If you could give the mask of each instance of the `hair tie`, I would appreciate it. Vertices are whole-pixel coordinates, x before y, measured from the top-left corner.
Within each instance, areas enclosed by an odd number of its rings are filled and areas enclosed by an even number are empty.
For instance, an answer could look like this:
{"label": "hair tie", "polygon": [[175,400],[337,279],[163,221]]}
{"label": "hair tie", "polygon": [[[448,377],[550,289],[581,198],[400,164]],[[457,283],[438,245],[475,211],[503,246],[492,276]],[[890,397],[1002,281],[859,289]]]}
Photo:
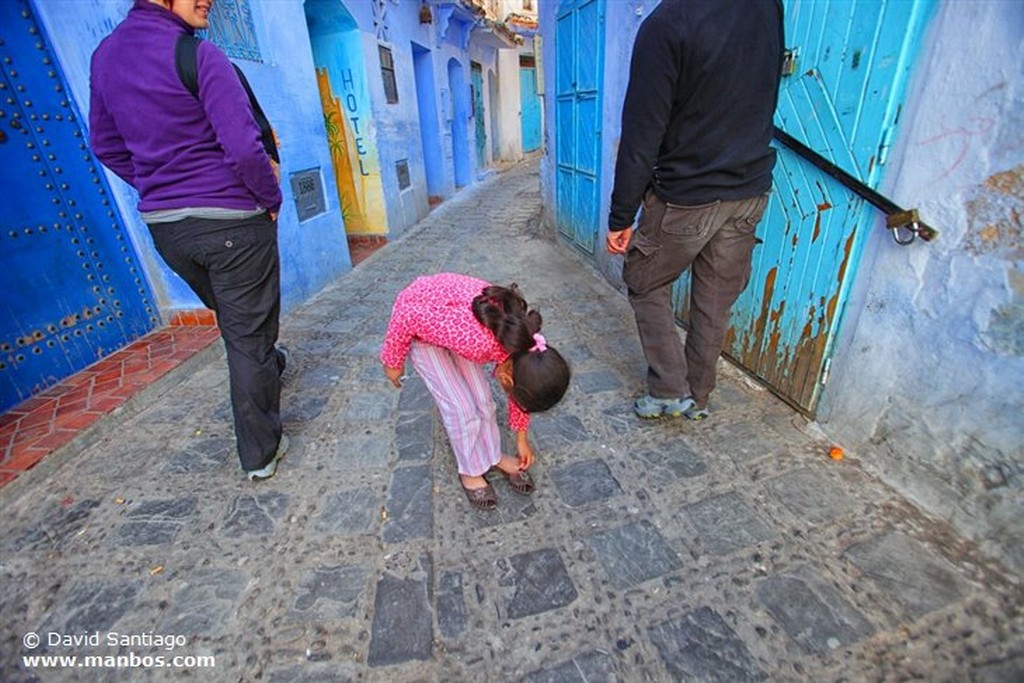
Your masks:
{"label": "hair tie", "polygon": [[527,352],[542,352],[547,350],[546,340],[542,334],[538,333],[533,334],[534,345]]}

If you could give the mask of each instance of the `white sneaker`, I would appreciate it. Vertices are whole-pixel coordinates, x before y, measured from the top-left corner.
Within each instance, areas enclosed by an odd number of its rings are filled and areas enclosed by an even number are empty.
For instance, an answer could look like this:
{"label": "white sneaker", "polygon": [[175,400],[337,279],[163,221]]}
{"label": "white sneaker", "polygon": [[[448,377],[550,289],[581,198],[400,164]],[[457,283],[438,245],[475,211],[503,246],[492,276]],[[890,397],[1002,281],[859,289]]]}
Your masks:
{"label": "white sneaker", "polygon": [[290,350],[285,346],[280,344],[275,346],[275,351],[279,358],[281,358],[284,362],[279,372],[279,376],[283,376],[291,364],[292,360],[292,356]]}
{"label": "white sneaker", "polygon": [[268,479],[272,477],[276,474],[277,464],[285,455],[289,447],[289,440],[287,434],[282,434],[277,451],[269,463],[260,469],[247,471],[246,475],[251,482],[260,481]]}

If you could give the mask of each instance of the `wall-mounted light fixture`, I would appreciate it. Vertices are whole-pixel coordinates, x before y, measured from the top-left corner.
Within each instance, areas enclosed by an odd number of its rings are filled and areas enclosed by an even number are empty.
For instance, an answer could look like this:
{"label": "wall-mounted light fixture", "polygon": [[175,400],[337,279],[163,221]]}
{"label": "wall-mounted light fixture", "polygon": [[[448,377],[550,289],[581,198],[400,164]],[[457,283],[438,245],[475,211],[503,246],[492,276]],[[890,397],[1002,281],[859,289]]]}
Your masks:
{"label": "wall-mounted light fixture", "polygon": [[433,19],[431,10],[429,6],[426,2],[422,2],[419,14],[419,20],[421,24],[431,24]]}

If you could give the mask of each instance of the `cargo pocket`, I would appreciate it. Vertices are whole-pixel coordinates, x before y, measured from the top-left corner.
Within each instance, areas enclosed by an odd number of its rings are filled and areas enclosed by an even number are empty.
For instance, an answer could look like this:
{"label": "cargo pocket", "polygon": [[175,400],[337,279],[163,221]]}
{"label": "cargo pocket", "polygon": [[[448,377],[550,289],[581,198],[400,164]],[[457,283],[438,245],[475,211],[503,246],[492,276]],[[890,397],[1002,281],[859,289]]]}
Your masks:
{"label": "cargo pocket", "polygon": [[656,276],[658,258],[661,251],[661,244],[638,230],[632,237],[629,247],[625,256],[622,276],[625,284],[633,293],[645,293]]}
{"label": "cargo pocket", "polygon": [[736,220],[737,229],[742,233],[753,233],[763,216],[766,210],[768,201],[768,193],[751,200],[749,205],[746,209]]}
{"label": "cargo pocket", "polygon": [[721,201],[717,201],[699,205],[680,205],[668,203],[662,221],[661,228],[664,233],[679,238],[695,238],[702,239],[707,236],[711,228],[716,222]]}

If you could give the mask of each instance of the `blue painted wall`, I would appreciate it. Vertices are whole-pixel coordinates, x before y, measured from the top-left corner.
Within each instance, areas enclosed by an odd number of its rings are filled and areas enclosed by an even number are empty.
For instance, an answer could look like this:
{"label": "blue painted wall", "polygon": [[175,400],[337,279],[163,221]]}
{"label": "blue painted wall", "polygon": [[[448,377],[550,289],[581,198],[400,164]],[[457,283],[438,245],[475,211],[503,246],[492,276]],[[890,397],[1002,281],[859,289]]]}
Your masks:
{"label": "blue painted wall", "polygon": [[[304,301],[351,267],[325,134],[309,40],[300,0],[250,3],[262,62],[235,60],[243,69],[281,140],[283,205],[279,220],[279,238],[282,266],[282,304],[286,311]],[[53,41],[53,49],[67,77],[75,101],[87,116],[89,99],[89,59],[96,46],[123,18],[132,4],[127,0],[33,0],[34,9]],[[154,250],[147,228],[138,218],[136,193],[112,174],[108,174],[117,203],[164,317],[175,310],[203,307],[188,287],[164,263]],[[325,191],[327,212],[299,224],[287,178],[294,172],[320,168]]]}

